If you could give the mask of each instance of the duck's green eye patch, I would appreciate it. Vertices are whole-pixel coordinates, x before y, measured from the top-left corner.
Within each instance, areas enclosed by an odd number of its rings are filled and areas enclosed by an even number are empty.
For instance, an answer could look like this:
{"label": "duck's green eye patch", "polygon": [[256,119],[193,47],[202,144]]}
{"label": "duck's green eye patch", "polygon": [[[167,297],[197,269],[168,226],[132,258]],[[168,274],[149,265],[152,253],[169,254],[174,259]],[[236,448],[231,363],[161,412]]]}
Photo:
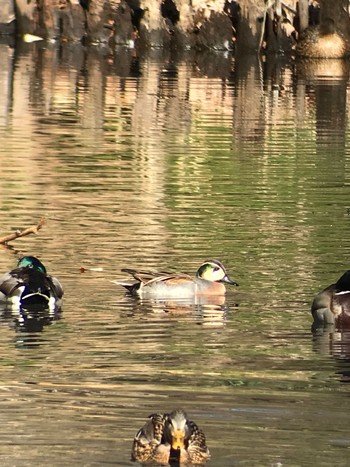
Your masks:
{"label": "duck's green eye patch", "polygon": [[205,273],[205,270],[206,272],[209,268],[210,270],[210,265],[206,263],[207,264],[202,265],[198,270],[198,274],[201,275]]}

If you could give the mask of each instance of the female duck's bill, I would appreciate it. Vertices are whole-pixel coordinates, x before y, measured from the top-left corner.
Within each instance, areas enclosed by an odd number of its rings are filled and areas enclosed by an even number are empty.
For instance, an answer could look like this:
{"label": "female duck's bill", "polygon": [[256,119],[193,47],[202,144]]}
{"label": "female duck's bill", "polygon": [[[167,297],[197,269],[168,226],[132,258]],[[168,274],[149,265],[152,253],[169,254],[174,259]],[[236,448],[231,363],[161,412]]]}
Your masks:
{"label": "female duck's bill", "polygon": [[225,284],[238,286],[237,282],[229,278],[223,264],[217,260],[209,260],[202,264],[197,271],[195,277],[189,275],[184,273],[160,272],[143,271],[131,269],[122,269],[122,271],[130,274],[137,282],[132,284],[118,281],[114,282],[125,287],[131,294],[148,298],[174,298],[172,299],[190,298],[196,296],[205,296],[224,295],[226,291]]}
{"label": "female duck's bill", "polygon": [[206,445],[205,435],[193,421],[188,420],[187,416],[183,410],[176,410],[169,414],[164,414],[158,413],[150,415],[146,423],[137,433],[134,439],[131,456],[133,460],[143,463],[148,462],[157,462],[163,464],[168,464],[169,460],[176,460],[182,464],[204,464],[210,457],[209,449]]}

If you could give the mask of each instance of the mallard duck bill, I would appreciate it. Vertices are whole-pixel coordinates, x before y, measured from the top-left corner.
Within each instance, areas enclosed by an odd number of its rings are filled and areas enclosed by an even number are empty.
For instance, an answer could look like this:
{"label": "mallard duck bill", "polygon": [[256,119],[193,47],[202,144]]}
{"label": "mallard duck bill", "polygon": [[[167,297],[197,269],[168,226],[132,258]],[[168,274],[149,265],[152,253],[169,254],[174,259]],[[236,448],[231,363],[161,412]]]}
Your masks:
{"label": "mallard duck bill", "polygon": [[185,445],[184,444],[184,433],[181,432],[177,434],[173,434],[172,439],[172,448],[175,450],[179,450],[184,449]]}

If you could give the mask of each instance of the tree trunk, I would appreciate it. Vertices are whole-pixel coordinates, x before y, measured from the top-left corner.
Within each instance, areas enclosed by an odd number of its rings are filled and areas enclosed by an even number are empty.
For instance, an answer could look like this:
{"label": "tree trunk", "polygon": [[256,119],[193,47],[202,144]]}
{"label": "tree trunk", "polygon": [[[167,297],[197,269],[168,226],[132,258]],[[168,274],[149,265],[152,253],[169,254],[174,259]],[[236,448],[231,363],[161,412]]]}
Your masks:
{"label": "tree trunk", "polygon": [[334,20],[337,30],[342,33],[347,40],[350,40],[350,21],[348,7],[349,9],[349,4],[348,0],[319,0],[321,16],[321,22],[328,18]]}
{"label": "tree trunk", "polygon": [[16,0],[16,14],[17,32],[21,34],[35,34],[41,36],[45,36],[45,31],[41,24],[40,17],[40,7],[38,7],[37,2],[29,2],[26,0]]}
{"label": "tree trunk", "polygon": [[298,20],[299,18],[298,32],[301,33],[308,27],[309,23],[309,9],[308,11],[309,5],[309,0],[299,0],[297,10],[298,8]]}
{"label": "tree trunk", "polygon": [[239,26],[237,32],[237,37],[236,44],[238,52],[257,51],[260,47],[264,33],[266,9],[264,0],[245,0],[240,2],[241,10],[241,16]]}
{"label": "tree trunk", "polygon": [[15,31],[15,12],[13,0],[3,0],[0,10],[0,34],[13,34]]}
{"label": "tree trunk", "polygon": [[[290,48],[290,39],[286,36],[283,28],[282,1],[278,0],[272,3],[266,0],[239,0],[238,2],[221,0],[167,0],[169,15],[164,18],[165,1],[159,0],[0,0],[4,2],[16,1],[16,7],[18,32],[22,34],[29,33],[50,39],[69,41],[83,41],[89,43],[105,43],[113,49],[115,44],[133,44],[134,34],[132,23],[137,30],[140,46],[157,47],[169,47],[172,43],[176,48],[227,49],[232,48],[233,26],[236,34],[236,47],[238,52],[248,53],[260,49],[264,40],[267,44],[267,49],[274,52],[285,51]],[[342,29],[346,21],[343,9],[348,0],[321,0],[325,10],[329,9],[329,15],[341,15]],[[300,4],[305,5],[305,0],[300,0]]]}
{"label": "tree trunk", "polygon": [[160,0],[143,0],[141,3],[141,7],[144,11],[144,15],[141,20],[139,33],[141,42],[143,44],[150,47],[162,47],[170,44],[170,36],[167,30],[165,21],[161,14],[160,5]]}

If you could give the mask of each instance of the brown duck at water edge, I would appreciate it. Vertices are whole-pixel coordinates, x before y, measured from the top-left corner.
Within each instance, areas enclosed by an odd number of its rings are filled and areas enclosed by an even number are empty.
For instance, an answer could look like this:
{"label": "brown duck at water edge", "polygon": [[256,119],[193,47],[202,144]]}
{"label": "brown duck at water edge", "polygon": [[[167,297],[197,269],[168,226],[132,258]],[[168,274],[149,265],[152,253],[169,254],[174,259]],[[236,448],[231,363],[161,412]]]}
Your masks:
{"label": "brown duck at water edge", "polygon": [[313,314],[314,324],[327,325],[335,325],[338,327],[345,326],[350,328],[350,270],[348,270],[340,277],[336,283],[329,286],[319,293],[314,299],[311,308],[312,316]]}
{"label": "brown duck at water edge", "polygon": [[209,449],[206,445],[205,435],[193,421],[188,420],[187,416],[183,410],[176,410],[169,414],[163,414],[157,413],[150,415],[146,423],[137,433],[134,439],[131,456],[132,460],[142,463],[156,462],[160,464],[166,464],[174,462],[183,465],[189,464],[194,465],[200,465],[205,463],[210,457]]}
{"label": "brown duck at water edge", "polygon": [[328,18],[318,26],[313,26],[308,28],[303,32],[298,40],[296,51],[299,56],[310,58],[342,58],[348,55],[350,51],[349,44],[345,38],[337,31],[333,19]]}

